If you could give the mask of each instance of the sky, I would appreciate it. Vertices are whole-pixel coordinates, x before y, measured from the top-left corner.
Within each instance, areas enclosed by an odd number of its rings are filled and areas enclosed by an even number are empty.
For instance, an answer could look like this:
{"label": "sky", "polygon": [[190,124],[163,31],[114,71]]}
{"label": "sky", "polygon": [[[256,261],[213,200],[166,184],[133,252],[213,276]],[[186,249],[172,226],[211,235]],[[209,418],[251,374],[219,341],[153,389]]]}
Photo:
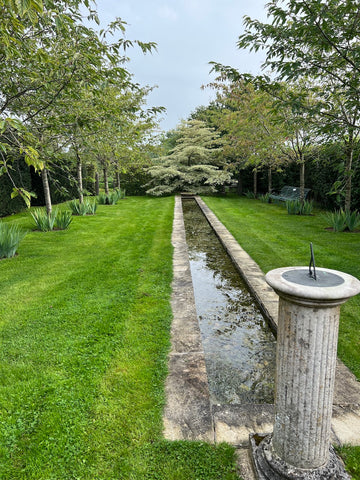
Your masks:
{"label": "sky", "polygon": [[242,72],[259,73],[263,55],[240,50],[236,46],[238,37],[243,31],[243,16],[264,20],[266,19],[265,5],[268,0],[96,0],[97,8],[102,27],[118,17],[127,22],[125,37],[130,40],[150,41],[157,43],[157,51],[151,54],[143,55],[137,47],[128,51],[130,61],[127,65],[128,70],[134,74],[134,80],[142,85],[157,86],[148,96],[148,106],[164,106],[167,112],[161,116],[160,126],[165,131],[176,128],[180,121],[187,118],[198,106],[207,105],[216,96],[211,89],[202,90],[201,86],[209,83],[215,78],[215,74],[210,74],[211,66],[208,62],[213,61],[236,68]]}

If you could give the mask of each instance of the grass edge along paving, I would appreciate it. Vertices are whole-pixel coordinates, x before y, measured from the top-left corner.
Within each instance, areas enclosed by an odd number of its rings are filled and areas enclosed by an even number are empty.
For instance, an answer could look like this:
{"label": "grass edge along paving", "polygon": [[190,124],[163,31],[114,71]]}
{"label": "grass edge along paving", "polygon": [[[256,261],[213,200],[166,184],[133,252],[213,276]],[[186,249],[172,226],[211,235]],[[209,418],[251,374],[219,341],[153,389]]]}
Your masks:
{"label": "grass edge along paving", "polygon": [[[311,241],[314,245],[316,265],[322,267],[343,271],[360,279],[360,265],[359,260],[360,232],[341,232],[335,233],[330,231],[323,211],[315,210],[313,216],[300,216],[288,215],[285,206],[265,203],[258,200],[239,197],[230,196],[228,197],[202,197],[206,203],[228,229],[244,249],[258,264],[265,274],[271,269],[289,266],[309,265],[310,255],[309,245]],[[341,313],[338,348],[338,355],[360,381],[360,294],[341,307]],[[360,480],[360,446],[345,446],[339,449],[345,461],[347,468],[353,479]]]}
{"label": "grass edge along paving", "polygon": [[17,223],[30,231],[21,244],[18,257],[0,261],[0,479],[25,480],[113,480],[117,479],[236,480],[234,449],[227,445],[214,446],[199,442],[167,442],[162,435],[162,414],[164,403],[164,383],[167,371],[167,355],[170,345],[172,252],[171,237],[174,201],[172,197],[159,199],[130,197],[117,205],[99,206],[95,216],[74,218],[69,231],[35,232],[28,212],[8,217],[5,221]]}

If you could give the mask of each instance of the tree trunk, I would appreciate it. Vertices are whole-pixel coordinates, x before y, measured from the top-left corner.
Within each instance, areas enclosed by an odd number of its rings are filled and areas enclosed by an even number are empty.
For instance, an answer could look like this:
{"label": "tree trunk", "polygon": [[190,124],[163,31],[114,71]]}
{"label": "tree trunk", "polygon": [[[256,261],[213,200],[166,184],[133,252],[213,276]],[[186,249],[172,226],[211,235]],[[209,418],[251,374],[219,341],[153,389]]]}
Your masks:
{"label": "tree trunk", "polygon": [[97,170],[95,173],[95,194],[97,197],[100,193],[100,183],[99,174]]}
{"label": "tree trunk", "polygon": [[305,163],[303,155],[303,154],[301,151],[300,158],[300,202],[303,203],[304,201],[304,197],[305,179]]}
{"label": "tree trunk", "polygon": [[254,168],[253,173],[253,189],[254,197],[257,198],[257,168]]}
{"label": "tree trunk", "polygon": [[49,185],[47,171],[45,167],[41,172],[42,181],[44,193],[46,209],[48,215],[50,215],[52,211],[52,205],[50,189]]}
{"label": "tree trunk", "polygon": [[93,164],[89,164],[86,168],[86,174],[85,189],[90,191],[93,196],[95,193],[95,167]]}
{"label": "tree trunk", "polygon": [[271,194],[272,192],[272,170],[271,166],[269,166],[268,173],[268,193]]}
{"label": "tree trunk", "polygon": [[83,202],[83,188],[82,169],[82,164],[81,159],[78,153],[77,154],[77,173],[78,185],[79,203],[82,204]]}
{"label": "tree trunk", "polygon": [[236,190],[238,195],[241,196],[243,193],[242,173],[242,172],[240,169],[237,176],[238,183],[237,186],[237,190]]}
{"label": "tree trunk", "polygon": [[353,138],[353,134],[350,134],[349,142],[347,146],[346,153],[347,154],[345,170],[345,211],[350,212],[351,208],[352,185],[352,169],[353,157],[354,147]]}
{"label": "tree trunk", "polygon": [[116,188],[120,189],[121,188],[120,173],[119,171],[116,171]]}
{"label": "tree trunk", "polygon": [[109,193],[109,189],[108,176],[107,166],[105,166],[103,167],[104,183],[105,192],[108,196]]}

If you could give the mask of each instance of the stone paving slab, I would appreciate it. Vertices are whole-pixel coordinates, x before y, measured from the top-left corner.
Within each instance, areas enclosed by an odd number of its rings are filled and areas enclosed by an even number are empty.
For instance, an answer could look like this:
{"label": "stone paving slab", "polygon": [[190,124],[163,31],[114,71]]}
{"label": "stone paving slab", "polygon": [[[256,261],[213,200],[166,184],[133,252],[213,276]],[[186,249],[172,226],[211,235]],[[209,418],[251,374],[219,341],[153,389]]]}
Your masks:
{"label": "stone paving slab", "polygon": [[166,384],[167,405],[165,410],[164,421],[164,433],[166,439],[173,440],[199,440],[214,443],[214,433],[210,405],[208,385],[204,356],[202,352],[198,353],[180,354],[171,354],[169,361],[169,373]]}
{"label": "stone paving slab", "polygon": [[[206,374],[205,364],[196,312],[182,213],[181,198],[176,197],[173,235],[174,255],[174,273],[172,306],[173,310],[172,339],[172,348],[169,358],[169,374],[166,385],[167,404],[164,417],[164,433],[166,438],[174,440],[185,439],[219,442],[226,441],[238,447],[238,459],[242,477],[246,480],[253,480],[251,464],[247,450],[249,433],[266,433],[272,431],[273,405],[211,405]],[[200,198],[196,197],[197,202],[242,276],[261,307],[262,311],[276,332],[278,309],[278,297],[265,280],[264,275],[260,268],[242,248],[226,228]],[[360,445],[360,384],[343,363],[338,360],[336,375],[332,431],[332,443]]]}
{"label": "stone paving slab", "polygon": [[226,442],[238,447],[249,446],[249,434],[254,432],[263,434],[270,433],[273,429],[274,405],[268,404],[245,404],[243,405],[219,405],[213,406],[213,412],[215,432],[217,442]]}

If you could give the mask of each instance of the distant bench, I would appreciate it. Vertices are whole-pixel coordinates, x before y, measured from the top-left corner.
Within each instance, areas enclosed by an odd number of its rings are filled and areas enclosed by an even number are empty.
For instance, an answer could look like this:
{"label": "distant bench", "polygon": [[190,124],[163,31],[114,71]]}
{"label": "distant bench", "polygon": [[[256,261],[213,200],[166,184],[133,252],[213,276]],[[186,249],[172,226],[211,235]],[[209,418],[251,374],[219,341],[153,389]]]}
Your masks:
{"label": "distant bench", "polygon": [[[269,197],[269,202],[272,200],[285,202],[289,200],[299,200],[300,198],[300,188],[298,187],[288,186],[284,186],[278,194],[270,194]],[[305,201],[311,189],[306,189],[305,187],[304,192],[304,199]]]}

